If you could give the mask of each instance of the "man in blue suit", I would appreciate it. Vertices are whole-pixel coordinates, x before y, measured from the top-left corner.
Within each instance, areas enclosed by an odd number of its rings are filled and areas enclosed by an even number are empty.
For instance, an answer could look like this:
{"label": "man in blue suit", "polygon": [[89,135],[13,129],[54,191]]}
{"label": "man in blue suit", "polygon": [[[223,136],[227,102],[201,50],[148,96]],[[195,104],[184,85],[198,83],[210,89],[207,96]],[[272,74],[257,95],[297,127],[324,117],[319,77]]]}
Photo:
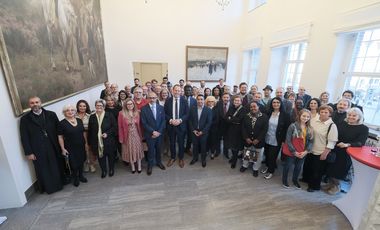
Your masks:
{"label": "man in blue suit", "polygon": [[187,102],[185,98],[180,96],[181,92],[181,87],[177,83],[173,88],[173,97],[169,98],[166,102],[164,108],[166,117],[168,133],[169,133],[169,140],[170,144],[171,158],[167,164],[168,167],[172,166],[175,161],[177,156],[176,152],[176,141],[178,144],[178,151],[179,165],[182,169],[184,166],[184,140],[186,132],[186,125],[188,118],[188,110],[189,110]]}
{"label": "man in blue suit", "polygon": [[148,104],[142,107],[141,112],[141,120],[144,130],[144,136],[148,146],[148,163],[147,174],[150,175],[152,174],[152,167],[156,164],[160,169],[165,170],[165,166],[161,163],[161,155],[160,150],[162,142],[162,135],[164,131],[165,125],[165,114],[163,106],[159,105],[157,102],[157,95],[153,92],[149,92],[148,96],[149,102]]}
{"label": "man in blue suit", "polygon": [[204,99],[203,95],[197,95],[197,106],[195,106],[190,109],[189,122],[190,129],[192,133],[193,151],[193,158],[190,164],[192,165],[198,161],[198,156],[200,151],[201,155],[202,167],[206,167],[206,155],[207,141],[208,133],[212,123],[212,110],[204,105]]}
{"label": "man in blue suit", "polygon": [[[185,85],[184,88],[184,92],[187,103],[190,110],[191,110],[192,107],[196,107],[197,106],[197,102],[195,98],[193,96],[193,89],[191,85]],[[191,156],[192,155],[190,149],[191,149],[192,139],[192,133],[189,128],[186,133],[186,139],[185,152],[189,155]],[[187,122],[188,127],[189,126],[189,122]]]}

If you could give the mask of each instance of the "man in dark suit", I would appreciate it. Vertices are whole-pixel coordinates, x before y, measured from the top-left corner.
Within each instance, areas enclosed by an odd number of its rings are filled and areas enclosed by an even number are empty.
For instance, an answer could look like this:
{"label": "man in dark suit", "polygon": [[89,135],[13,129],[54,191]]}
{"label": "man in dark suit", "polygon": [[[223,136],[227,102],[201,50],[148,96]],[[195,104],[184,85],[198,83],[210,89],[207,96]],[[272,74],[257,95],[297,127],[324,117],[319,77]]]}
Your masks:
{"label": "man in dark suit", "polygon": [[296,96],[296,101],[297,99],[301,99],[303,100],[303,104],[306,106],[309,101],[310,99],[311,101],[311,96],[307,94],[306,95],[306,91],[305,87],[301,86],[299,86],[298,92]]}
{"label": "man in dark suit", "polygon": [[175,85],[173,88],[173,97],[169,98],[166,102],[164,108],[166,117],[168,133],[169,133],[169,140],[170,144],[171,158],[166,166],[171,167],[175,161],[177,156],[176,152],[176,141],[178,144],[178,151],[179,165],[182,169],[184,166],[184,140],[186,132],[186,125],[188,118],[188,112],[189,108],[185,98],[180,96],[181,92],[181,88],[180,85]]}
{"label": "man in dark suit", "polygon": [[162,141],[162,135],[164,131],[165,125],[165,114],[163,106],[159,105],[157,102],[157,95],[153,92],[149,92],[148,95],[149,104],[143,106],[141,112],[141,119],[144,130],[144,137],[147,143],[148,147],[148,163],[147,174],[150,175],[152,174],[152,167],[156,164],[160,169],[165,170],[165,168],[161,161],[161,152],[160,152]]}
{"label": "man in dark suit", "polygon": [[201,155],[202,167],[206,167],[206,155],[207,141],[208,133],[212,123],[212,112],[210,108],[204,106],[204,99],[203,95],[197,95],[197,106],[190,108],[189,123],[190,126],[189,129],[192,133],[193,149],[193,158],[190,164],[192,165],[198,161],[198,156],[200,151]]}
{"label": "man in dark suit", "polygon": [[[193,96],[193,89],[191,85],[185,85],[184,88],[185,97],[189,108],[190,110],[193,106],[196,107],[197,103],[196,99]],[[185,151],[187,154],[191,156],[192,155],[190,149],[191,149],[192,139],[192,134],[190,130],[188,129],[187,128],[186,136],[186,140]],[[189,126],[189,120],[187,123],[187,126]]]}
{"label": "man in dark suit", "polygon": [[[219,101],[216,106],[217,115],[219,119],[219,123],[218,130],[220,134],[220,140],[223,140],[223,153],[226,158],[229,159],[228,152],[228,142],[226,138],[227,134],[228,127],[228,123],[226,121],[226,115],[228,111],[232,106],[230,94],[226,93],[222,95],[222,101]],[[220,150],[218,151],[217,149],[217,155]]]}
{"label": "man in dark suit", "polygon": [[36,174],[39,190],[41,193],[45,192],[49,194],[61,190],[66,179],[63,168],[64,161],[63,160],[58,142],[57,129],[59,122],[57,116],[54,112],[46,110],[41,107],[41,100],[37,97],[31,97],[29,100],[29,104],[31,111],[22,116],[20,122],[20,132],[22,145],[27,159],[33,162]]}

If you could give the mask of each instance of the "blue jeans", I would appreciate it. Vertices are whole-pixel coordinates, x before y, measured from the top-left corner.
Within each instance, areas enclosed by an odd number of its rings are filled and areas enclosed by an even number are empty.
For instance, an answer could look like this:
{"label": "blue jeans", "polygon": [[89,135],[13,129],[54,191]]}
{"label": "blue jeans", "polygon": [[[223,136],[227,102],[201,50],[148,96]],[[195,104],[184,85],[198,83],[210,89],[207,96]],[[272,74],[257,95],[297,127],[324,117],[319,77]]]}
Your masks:
{"label": "blue jeans", "polygon": [[298,182],[298,178],[304,161],[304,158],[301,159],[294,156],[290,157],[291,156],[285,156],[285,158],[283,166],[283,171],[282,180],[283,184],[287,184],[288,178],[288,173],[290,168],[293,163],[294,165],[294,169],[292,177],[292,181],[294,182]]}

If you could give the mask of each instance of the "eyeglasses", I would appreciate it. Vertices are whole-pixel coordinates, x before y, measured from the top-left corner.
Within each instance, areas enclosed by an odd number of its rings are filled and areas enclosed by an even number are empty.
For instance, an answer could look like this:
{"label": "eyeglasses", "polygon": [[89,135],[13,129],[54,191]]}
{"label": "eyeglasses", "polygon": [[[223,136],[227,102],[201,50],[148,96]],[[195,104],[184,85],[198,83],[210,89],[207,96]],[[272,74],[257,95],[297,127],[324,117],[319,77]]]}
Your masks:
{"label": "eyeglasses", "polygon": [[133,92],[135,93],[142,94],[142,92],[138,91]]}
{"label": "eyeglasses", "polygon": [[157,97],[149,97],[149,99],[157,99]]}
{"label": "eyeglasses", "polygon": [[126,105],[133,105],[133,103],[126,103]]}

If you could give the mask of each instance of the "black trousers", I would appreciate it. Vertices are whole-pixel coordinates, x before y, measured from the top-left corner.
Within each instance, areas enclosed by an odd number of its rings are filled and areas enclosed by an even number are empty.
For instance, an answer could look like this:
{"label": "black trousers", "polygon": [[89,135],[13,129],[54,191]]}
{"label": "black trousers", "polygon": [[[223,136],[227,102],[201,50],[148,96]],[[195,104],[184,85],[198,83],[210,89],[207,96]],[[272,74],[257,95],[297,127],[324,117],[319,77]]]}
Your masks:
{"label": "black trousers", "polygon": [[309,188],[310,188],[314,190],[320,190],[320,186],[323,174],[324,174],[327,164],[328,163],[324,160],[320,160],[320,155],[308,154],[305,161],[305,164],[307,160],[307,164],[308,165],[304,166],[304,178],[308,184]]}
{"label": "black trousers", "polygon": [[265,162],[268,168],[268,172],[270,173],[274,173],[276,166],[277,166],[276,163],[279,153],[280,149],[281,149],[281,145],[277,146],[273,146],[268,144],[265,144],[264,150],[265,160],[266,158]]}
{"label": "black trousers", "polygon": [[115,160],[114,152],[113,151],[111,152],[105,152],[103,153],[103,157],[98,157],[98,161],[101,169],[102,171],[107,172],[107,162],[108,160],[109,171],[114,170],[114,166]]}
{"label": "black trousers", "polygon": [[206,161],[207,139],[207,135],[203,135],[199,137],[198,137],[193,133],[192,133],[193,151],[193,160],[198,160],[198,156],[200,152],[201,154],[201,158],[202,162]]}

